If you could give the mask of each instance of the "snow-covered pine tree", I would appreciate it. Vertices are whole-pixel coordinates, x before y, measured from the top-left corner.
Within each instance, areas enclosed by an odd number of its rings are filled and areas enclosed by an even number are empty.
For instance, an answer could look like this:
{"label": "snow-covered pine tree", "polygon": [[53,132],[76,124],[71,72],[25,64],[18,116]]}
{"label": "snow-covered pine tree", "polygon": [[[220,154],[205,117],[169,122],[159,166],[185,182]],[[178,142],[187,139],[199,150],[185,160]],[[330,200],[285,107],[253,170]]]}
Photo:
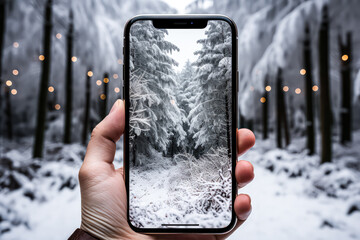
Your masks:
{"label": "snow-covered pine tree", "polygon": [[230,126],[231,116],[230,112],[231,98],[231,59],[232,55],[231,32],[230,26],[227,22],[213,21],[209,21],[208,28],[205,33],[206,39],[200,39],[197,43],[202,44],[202,49],[194,53],[199,56],[194,64],[197,68],[196,73],[196,81],[201,89],[196,96],[194,106],[190,112],[189,116],[191,120],[190,127],[190,132],[193,132],[196,143],[195,147],[202,146],[206,151],[213,147],[228,147],[228,155],[230,155]]}
{"label": "snow-covered pine tree", "polygon": [[[168,55],[175,50],[179,50],[175,45],[165,40],[166,30],[154,28],[151,21],[140,21],[133,24],[130,31],[130,66],[131,70],[130,89],[131,100],[130,101],[130,123],[134,132],[130,132],[130,140],[134,140],[130,144],[137,153],[150,154],[152,147],[158,151],[166,151],[170,136],[175,133],[178,134],[177,141],[178,146],[184,140],[186,134],[182,127],[182,113],[176,103],[176,99],[174,94],[177,84],[173,67],[178,64]],[[131,161],[135,164],[139,163],[134,154]],[[136,146],[134,144],[136,138]]]}

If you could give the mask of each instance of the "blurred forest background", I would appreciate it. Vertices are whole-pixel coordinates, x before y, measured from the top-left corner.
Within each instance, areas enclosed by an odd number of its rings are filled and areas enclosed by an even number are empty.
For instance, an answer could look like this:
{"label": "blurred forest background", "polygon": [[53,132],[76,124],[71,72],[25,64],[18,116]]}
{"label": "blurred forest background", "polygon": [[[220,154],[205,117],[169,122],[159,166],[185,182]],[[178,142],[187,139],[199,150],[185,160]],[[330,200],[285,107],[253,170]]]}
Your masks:
{"label": "blurred forest background", "polygon": [[[300,239],[311,236],[315,239],[358,239],[360,235],[358,224],[360,220],[360,62],[359,1],[353,0],[221,0],[189,1],[185,13],[221,13],[233,18],[239,29],[239,126],[253,129],[257,138],[256,146],[242,158],[254,162],[256,178],[254,183],[242,190],[253,197],[253,215],[234,235],[232,240],[245,236],[249,239]],[[59,239],[66,238],[80,223],[80,200],[77,172],[84,156],[91,129],[104,117],[115,100],[122,97],[122,71],[123,63],[122,48],[124,23],[133,15],[147,13],[176,13],[180,11],[176,1],[114,0],[79,0],[0,0],[0,238],[5,239],[45,239],[57,232]],[[122,165],[122,143],[118,143],[116,166]]]}

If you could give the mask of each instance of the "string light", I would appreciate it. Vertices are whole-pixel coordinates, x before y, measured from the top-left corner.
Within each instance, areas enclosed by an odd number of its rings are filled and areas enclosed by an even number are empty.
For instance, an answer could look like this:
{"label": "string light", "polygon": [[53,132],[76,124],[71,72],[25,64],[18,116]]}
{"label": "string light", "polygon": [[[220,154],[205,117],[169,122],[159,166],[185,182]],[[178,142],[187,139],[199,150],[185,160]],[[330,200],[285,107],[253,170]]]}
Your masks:
{"label": "string light", "polygon": [[44,61],[45,60],[45,56],[44,55],[40,55],[39,58],[40,61]]}
{"label": "string light", "polygon": [[116,79],[118,79],[118,74],[113,74],[113,78]]}
{"label": "string light", "polygon": [[176,100],[172,99],[170,101],[172,105],[175,105],[175,101]]}
{"label": "string light", "polygon": [[117,62],[117,63],[121,65],[122,63],[123,65],[123,60],[122,59],[118,59]]}
{"label": "string light", "polygon": [[18,42],[14,42],[13,45],[14,48],[18,48],[19,47],[19,43]]}
{"label": "string light", "polygon": [[116,87],[114,89],[115,93],[119,93],[120,92],[120,88]]}
{"label": "string light", "polygon": [[48,91],[52,93],[53,91],[54,93],[54,87],[53,86],[49,86],[48,89]]}
{"label": "string light", "polygon": [[312,88],[312,89],[314,92],[318,91],[319,87],[316,85],[315,84]]}
{"label": "string light", "polygon": [[300,88],[296,88],[295,91],[296,94],[300,94],[301,93],[301,89]]}
{"label": "string light", "polygon": [[60,104],[57,104],[53,107],[57,110],[60,110],[61,108]]}
{"label": "string light", "polygon": [[12,81],[11,80],[7,80],[6,83],[6,85],[10,87],[11,85],[12,87]]}
{"label": "string light", "polygon": [[271,90],[271,85],[270,87],[269,85],[265,87],[265,90],[268,92],[272,91]]}
{"label": "string light", "polygon": [[343,56],[341,57],[343,61],[347,61],[349,58],[347,54],[343,54],[345,55],[341,55]]}
{"label": "string light", "polygon": [[104,83],[108,83],[109,82],[109,78],[104,78],[104,81],[103,79]]}
{"label": "string light", "polygon": [[288,86],[284,86],[283,89],[284,92],[288,92],[289,91],[289,87]]}
{"label": "string light", "polygon": [[96,83],[99,87],[102,83],[102,81],[101,80],[97,80]]}
{"label": "string light", "polygon": [[92,71],[88,71],[87,74],[90,78],[91,77],[93,76],[93,72]]}
{"label": "string light", "polygon": [[16,69],[15,69],[12,71],[13,75],[17,76],[19,73],[20,72]]}
{"label": "string light", "polygon": [[101,94],[100,97],[101,100],[105,100],[106,99],[106,95],[105,94]]}
{"label": "string light", "polygon": [[301,75],[305,75],[306,74],[306,70],[305,69],[301,69],[300,72]]}
{"label": "string light", "polygon": [[261,97],[260,100],[261,103],[265,103],[266,102],[266,98],[265,97]]}
{"label": "string light", "polygon": [[77,61],[77,57],[75,56],[74,56],[71,58],[72,62],[76,62]]}
{"label": "string light", "polygon": [[11,92],[12,95],[16,95],[17,94],[17,90],[16,89],[12,89]]}
{"label": "string light", "polygon": [[57,33],[56,36],[57,39],[61,39],[62,37],[63,36],[59,33]]}

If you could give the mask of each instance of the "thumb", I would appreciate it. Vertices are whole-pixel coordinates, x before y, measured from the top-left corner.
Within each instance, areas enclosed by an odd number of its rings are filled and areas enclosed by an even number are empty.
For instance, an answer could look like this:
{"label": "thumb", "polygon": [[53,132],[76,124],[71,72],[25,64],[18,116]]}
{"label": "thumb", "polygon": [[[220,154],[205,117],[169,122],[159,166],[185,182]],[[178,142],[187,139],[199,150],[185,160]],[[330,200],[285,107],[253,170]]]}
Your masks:
{"label": "thumb", "polygon": [[124,131],[125,123],[125,115],[124,102],[119,99],[114,104],[109,114],[96,126],[92,132],[90,141],[89,142],[84,162],[84,164],[94,163],[101,162],[112,163],[114,158],[116,147],[116,143],[120,138]]}

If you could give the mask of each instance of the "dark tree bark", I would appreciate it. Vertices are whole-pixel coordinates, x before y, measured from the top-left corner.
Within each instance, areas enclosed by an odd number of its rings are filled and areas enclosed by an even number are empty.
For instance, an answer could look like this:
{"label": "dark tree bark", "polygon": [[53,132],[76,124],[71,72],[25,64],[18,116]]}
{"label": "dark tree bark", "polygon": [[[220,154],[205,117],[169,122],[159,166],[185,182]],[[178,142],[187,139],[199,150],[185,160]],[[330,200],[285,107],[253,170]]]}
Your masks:
{"label": "dark tree bark", "polygon": [[306,121],[307,143],[308,155],[313,155],[315,152],[315,136],[314,129],[313,98],[313,93],[312,88],[313,84],[312,75],[312,69],[311,52],[310,31],[309,26],[310,25],[306,24],[305,29],[305,38],[303,44],[303,55],[304,67],[306,71],[305,78],[305,83],[306,105]]}
{"label": "dark tree bark", "polygon": [[2,133],[2,113],[2,105],[3,107],[2,95],[3,87],[2,89],[3,77],[2,73],[3,59],[3,51],[5,35],[6,27],[6,1],[4,0],[0,0],[0,133]]}
{"label": "dark tree bark", "polygon": [[349,31],[346,36],[346,43],[342,43],[341,35],[339,38],[340,57],[341,75],[342,93],[341,100],[341,109],[340,113],[341,127],[340,141],[343,145],[352,141],[352,106],[351,101],[352,97],[351,68],[352,53],[351,44],[351,34]]}
{"label": "dark tree bark", "polygon": [[276,82],[276,125],[276,136],[277,146],[278,148],[282,148],[282,123],[281,125],[282,119],[282,110],[283,112],[281,100],[282,98],[282,92],[281,85],[282,87],[281,72],[283,70],[279,69],[278,72]]}
{"label": "dark tree bark", "polygon": [[6,106],[5,110],[6,120],[6,126],[7,138],[10,140],[14,139],[13,138],[13,129],[12,112],[10,94],[10,87],[6,86],[5,89],[5,98]]}
{"label": "dark tree bark", "polygon": [[321,163],[331,162],[332,156],[332,131],[331,133],[332,118],[330,92],[329,64],[329,29],[328,8],[326,4],[322,10],[322,17],[319,34],[319,40],[318,44],[319,54],[319,69],[320,91],[320,114],[321,136],[322,141],[321,144]]}
{"label": "dark tree bark", "polygon": [[[85,88],[86,90],[85,99],[84,118],[83,126],[82,139],[82,144],[85,145],[86,145],[87,141],[87,137],[89,132],[89,121],[90,103],[90,93],[91,89],[90,86],[91,78],[88,73],[87,76],[86,84]],[[88,71],[91,71],[90,67]]]}
{"label": "dark tree bark", "polygon": [[[267,91],[265,89],[263,96],[265,100],[262,104],[262,127],[263,139],[267,139],[268,137],[268,99],[269,101],[268,96],[269,95]],[[265,78],[264,84],[264,88],[269,84],[268,75],[266,75]]]}
{"label": "dark tree bark", "polygon": [[104,98],[102,100],[101,98],[100,116],[101,120],[105,118],[107,113],[107,108],[108,92],[109,78],[109,74],[107,73],[104,74],[103,85],[103,93]]}
{"label": "dark tree bark", "polygon": [[35,140],[33,152],[33,158],[41,158],[43,153],[44,138],[46,115],[47,91],[50,73],[51,63],[51,44],[52,22],[52,0],[47,0],[45,7],[44,30],[43,46],[44,54],[43,54],[45,58],[42,62],[41,78],[40,82],[38,103],[37,112],[37,118],[36,127]]}
{"label": "dark tree bark", "polygon": [[287,106],[286,99],[283,90],[283,85],[281,80],[281,90],[280,88],[282,99],[281,97],[282,109],[282,122],[284,131],[285,141],[286,146],[288,146],[290,143],[290,133],[288,121]]}
{"label": "dark tree bark", "polygon": [[70,10],[69,17],[69,25],[67,37],[67,44],[66,67],[66,71],[65,94],[66,96],[65,101],[65,112],[64,135],[64,143],[66,144],[70,144],[71,142],[72,116],[72,102],[73,86],[72,88],[73,80],[72,58],[73,54],[73,27],[74,29],[73,22],[73,14],[72,10]]}

